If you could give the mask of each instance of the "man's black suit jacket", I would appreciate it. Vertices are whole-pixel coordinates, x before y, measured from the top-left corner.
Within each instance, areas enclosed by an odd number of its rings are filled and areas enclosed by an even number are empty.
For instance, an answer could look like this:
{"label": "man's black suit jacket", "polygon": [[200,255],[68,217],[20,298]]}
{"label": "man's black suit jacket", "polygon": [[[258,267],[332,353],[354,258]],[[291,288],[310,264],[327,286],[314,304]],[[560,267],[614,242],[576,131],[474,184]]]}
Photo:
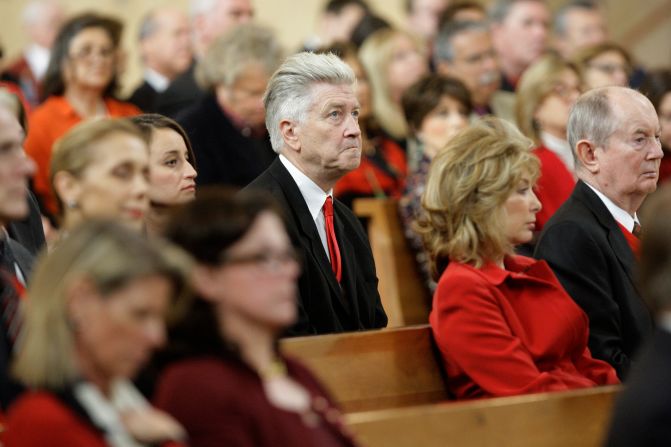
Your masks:
{"label": "man's black suit jacket", "polygon": [[617,400],[606,447],[627,447],[631,446],[664,447],[671,445],[671,333],[660,328],[642,350],[632,369],[625,388]]}
{"label": "man's black suit jacket", "polygon": [[187,70],[172,81],[166,90],[158,94],[155,104],[156,112],[172,118],[176,118],[181,113],[198,102],[205,94],[200,88],[196,82],[194,73],[195,67],[194,62]]}
{"label": "man's black suit jacket", "polygon": [[145,80],[141,85],[137,87],[128,99],[128,101],[136,106],[145,113],[153,113],[157,111],[156,107],[156,103],[159,93]]}
{"label": "man's black suit jacket", "polygon": [[299,297],[298,301],[299,321],[289,330],[287,335],[308,335],[381,328],[387,325],[387,317],[381,303],[377,288],[378,284],[374,262],[368,239],[359,221],[347,207],[338,201],[334,201],[334,220],[336,235],[342,258],[343,274],[340,285],[337,281],[306,203],[297,185],[278,157],[263,173],[246,188],[270,192],[285,212],[290,237],[303,256],[302,272],[298,281]]}
{"label": "man's black suit jacket", "polygon": [[651,334],[653,325],[650,311],[641,298],[634,282],[635,256],[619,226],[599,197],[583,182],[579,181],[570,197],[546,224],[537,243],[534,256],[547,261],[568,293],[587,314],[590,322],[589,346],[593,356],[609,363],[615,368],[620,378],[624,378],[630,366],[632,356],[645,338]]}

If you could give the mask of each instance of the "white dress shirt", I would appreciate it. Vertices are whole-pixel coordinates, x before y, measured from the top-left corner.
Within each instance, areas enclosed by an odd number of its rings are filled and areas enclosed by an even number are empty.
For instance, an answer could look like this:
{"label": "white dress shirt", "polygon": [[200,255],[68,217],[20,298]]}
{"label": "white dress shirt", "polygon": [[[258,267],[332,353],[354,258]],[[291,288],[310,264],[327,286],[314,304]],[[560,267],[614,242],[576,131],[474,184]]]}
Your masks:
{"label": "white dress shirt", "polygon": [[24,56],[29,67],[35,78],[36,79],[41,81],[44,77],[49,63],[50,53],[49,49],[33,43],[26,48],[24,52]]}
{"label": "white dress shirt", "polygon": [[310,213],[315,223],[316,228],[328,259],[330,260],[325,227],[325,219],[322,209],[327,197],[332,195],[333,191],[324,192],[314,181],[307,176],[294,165],[284,156],[280,153],[279,159],[285,167],[297,185],[308,207]]}
{"label": "white dress shirt", "polygon": [[627,229],[628,231],[633,232],[634,224],[637,223],[640,225],[637,215],[632,216],[627,212],[618,206],[607,197],[591,185],[589,183],[585,182],[586,185],[590,187],[601,200],[607,208],[615,220]]}
{"label": "white dress shirt", "polygon": [[575,173],[575,162],[572,150],[569,144],[566,140],[556,137],[546,132],[541,132],[541,139],[544,145],[558,156],[566,166],[570,173]]}
{"label": "white dress shirt", "polygon": [[159,93],[164,92],[168,87],[170,83],[169,79],[152,69],[146,67],[144,74],[144,78],[155,91]]}

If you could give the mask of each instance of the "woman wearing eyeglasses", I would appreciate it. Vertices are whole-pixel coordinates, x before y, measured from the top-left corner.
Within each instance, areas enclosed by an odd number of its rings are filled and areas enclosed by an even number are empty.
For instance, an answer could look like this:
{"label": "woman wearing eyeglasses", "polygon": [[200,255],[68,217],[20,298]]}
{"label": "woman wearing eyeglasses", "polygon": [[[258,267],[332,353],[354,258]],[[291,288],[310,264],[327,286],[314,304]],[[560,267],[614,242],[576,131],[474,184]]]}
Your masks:
{"label": "woman wearing eyeglasses", "polygon": [[37,163],[37,171],[34,177],[34,189],[40,202],[43,213],[53,216],[57,213],[57,205],[49,181],[49,169],[53,144],[71,128],[83,120],[102,117],[124,117],[141,113],[134,105],[116,100],[114,96],[117,85],[117,75],[119,70],[118,47],[121,35],[121,25],[116,19],[88,13],[73,18],[64,24],[55,40],[43,87],[44,102],[30,116],[28,133],[25,143],[25,150]]}
{"label": "woman wearing eyeglasses", "polygon": [[566,128],[571,107],[580,94],[581,81],[576,67],[565,61],[555,54],[548,54],[540,59],[526,70],[519,82],[516,107],[516,117],[518,126],[524,135],[533,140],[536,147],[534,152],[541,162],[541,170],[535,191],[542,207],[536,216],[536,229],[539,233],[547,221],[569,196],[575,184],[573,155],[566,138]]}
{"label": "woman wearing eyeglasses", "polygon": [[186,429],[191,447],[218,446],[354,446],[345,430],[340,413],[313,375],[297,362],[282,355],[277,348],[277,339],[297,318],[297,280],[300,266],[277,207],[266,195],[245,191],[237,195],[225,189],[199,191],[198,198],[179,209],[166,227],[165,235],[196,258],[192,285],[198,296],[169,331],[169,348],[166,354],[171,361],[163,371],[157,385],[155,403],[176,418]]}
{"label": "woman wearing eyeglasses", "polygon": [[593,46],[587,47],[578,52],[573,59],[579,68],[584,81],[584,86],[585,90],[606,86],[625,86],[629,85],[629,77],[632,71],[632,59],[628,52],[622,47],[612,42],[605,42]]}

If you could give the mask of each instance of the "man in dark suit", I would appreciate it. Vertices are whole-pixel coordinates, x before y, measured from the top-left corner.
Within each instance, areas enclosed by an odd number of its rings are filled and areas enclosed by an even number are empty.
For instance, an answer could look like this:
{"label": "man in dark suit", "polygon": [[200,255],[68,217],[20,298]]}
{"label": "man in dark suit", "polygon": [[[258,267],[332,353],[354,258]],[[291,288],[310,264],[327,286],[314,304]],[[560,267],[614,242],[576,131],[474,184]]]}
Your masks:
{"label": "man in dark suit", "polygon": [[35,163],[25,155],[22,145],[24,136],[22,128],[14,116],[4,108],[0,107],[0,408],[5,411],[9,403],[15,396],[19,389],[9,377],[8,371],[11,354],[20,328],[19,298],[33,257],[21,245],[9,237],[5,228],[12,222],[26,218],[29,214],[28,193],[28,182],[35,170]]}
{"label": "man in dark suit", "polygon": [[571,111],[568,126],[568,138],[576,159],[576,173],[579,180],[571,196],[549,221],[538,240],[535,257],[547,260],[566,290],[588,315],[590,322],[589,346],[594,357],[607,361],[616,369],[620,378],[624,378],[630,366],[632,357],[641,343],[652,331],[652,322],[649,310],[641,298],[633,279],[638,247],[638,232],[640,228],[637,212],[647,195],[656,189],[659,167],[662,156],[659,121],[654,108],[648,99],[634,90],[620,87],[606,87],[589,91],[580,97]]}
{"label": "man in dark suit", "polygon": [[671,185],[665,185],[646,202],[644,214],[645,231],[642,240],[640,268],[638,277],[642,294],[653,310],[657,324],[657,330],[641,350],[627,380],[627,385],[617,400],[606,447],[643,446],[671,446],[671,362],[671,280],[671,210]]}
{"label": "man in dark suit", "polygon": [[167,89],[170,83],[190,67],[192,60],[189,20],[184,12],[174,7],[161,7],[147,13],[140,24],[139,39],[141,57],[145,68],[143,82],[132,94],[128,100],[145,112],[157,112],[157,107],[156,101],[159,94]]}
{"label": "man in dark suit", "polygon": [[[216,38],[224,34],[237,25],[251,22],[254,16],[254,11],[251,0],[190,0],[192,38],[194,55],[196,60],[202,59],[210,45]],[[156,109],[158,113],[175,118],[184,110],[197,103],[204,97],[204,92],[197,83],[194,75],[195,61],[187,70],[172,81],[166,90],[157,96],[156,103]]]}
{"label": "man in dark suit", "polygon": [[332,197],[333,185],[345,174],[358,167],[361,155],[361,134],[358,122],[359,105],[354,92],[355,75],[337,56],[300,53],[287,59],[270,80],[265,95],[266,123],[274,150],[280,154],[270,167],[247,187],[251,189],[266,190],[272,194],[286,213],[290,236],[302,255],[302,273],[299,279],[299,321],[288,333],[292,335],[319,334],[386,327],[387,320],[377,289],[378,282],[373,259],[367,237],[358,220],[348,208]]}

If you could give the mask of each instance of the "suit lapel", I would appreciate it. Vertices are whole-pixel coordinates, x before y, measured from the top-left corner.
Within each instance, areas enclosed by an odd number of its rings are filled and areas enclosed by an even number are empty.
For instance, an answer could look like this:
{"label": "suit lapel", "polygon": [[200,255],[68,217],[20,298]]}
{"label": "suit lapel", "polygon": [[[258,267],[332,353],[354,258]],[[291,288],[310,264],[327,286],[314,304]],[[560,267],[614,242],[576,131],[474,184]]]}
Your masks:
{"label": "suit lapel", "polygon": [[305,254],[314,258],[323,276],[327,281],[332,291],[333,295],[339,297],[346,310],[349,307],[343,298],[343,294],[341,288],[336,279],[313,220],[306,203],[297,185],[289,173],[278,158],[277,158],[270,167],[270,173],[276,180],[282,189],[292,210],[290,210],[296,222],[301,237],[310,248],[309,253]]}
{"label": "suit lapel", "polygon": [[577,197],[585,203],[595,216],[598,221],[608,232],[608,241],[615,254],[630,280],[635,286],[634,274],[633,270],[636,262],[635,257],[625,237],[613,216],[605,205],[597,195],[584,182],[579,181],[576,187]]}

